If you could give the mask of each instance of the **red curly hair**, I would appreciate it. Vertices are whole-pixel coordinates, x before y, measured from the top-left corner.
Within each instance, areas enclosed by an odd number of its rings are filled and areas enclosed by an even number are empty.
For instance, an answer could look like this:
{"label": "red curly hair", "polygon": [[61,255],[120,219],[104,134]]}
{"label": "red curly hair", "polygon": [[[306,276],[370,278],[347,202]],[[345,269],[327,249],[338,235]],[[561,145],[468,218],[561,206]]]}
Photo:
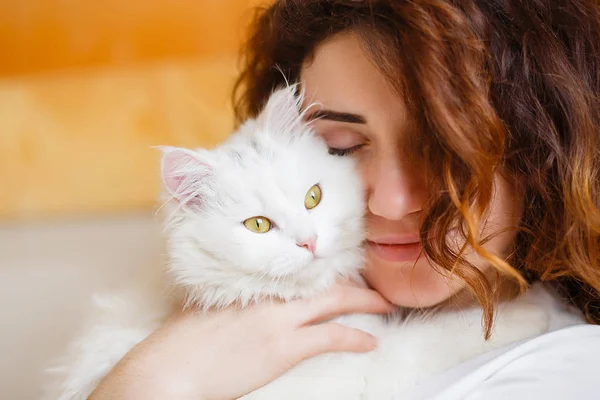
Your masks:
{"label": "red curly hair", "polygon": [[[374,61],[406,103],[419,128],[418,147],[429,166],[430,197],[420,232],[426,254],[436,267],[452,272],[466,282],[485,310],[484,323],[489,336],[494,313],[496,289],[482,273],[461,256],[468,245],[482,256],[501,274],[517,280],[523,286],[536,280],[553,281],[566,297],[583,312],[591,323],[600,323],[600,5],[597,0],[376,0],[366,1],[306,0],[280,0],[258,11],[242,53],[243,67],[233,98],[238,122],[257,114],[274,88],[284,84],[283,72],[290,81],[298,81],[302,67],[322,41],[338,33],[350,31],[360,36]],[[524,190],[524,209],[512,256],[505,260],[487,252],[482,246],[488,238],[477,235],[492,198],[494,173],[500,170],[507,172]],[[446,234],[452,226],[461,226],[467,244],[457,253],[445,242]],[[424,240],[433,232],[437,240]]]}

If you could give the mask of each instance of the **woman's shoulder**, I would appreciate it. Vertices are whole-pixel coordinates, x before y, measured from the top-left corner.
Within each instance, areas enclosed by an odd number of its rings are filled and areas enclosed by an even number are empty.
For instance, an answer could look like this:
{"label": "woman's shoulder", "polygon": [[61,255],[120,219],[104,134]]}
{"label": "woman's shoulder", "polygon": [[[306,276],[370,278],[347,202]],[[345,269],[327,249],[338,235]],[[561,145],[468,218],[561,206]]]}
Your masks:
{"label": "woman's shoulder", "polygon": [[571,398],[596,398],[598,383],[597,368],[600,358],[600,325],[579,324],[562,328],[528,340],[499,349],[470,360],[447,371],[410,394],[404,394],[401,399],[436,399],[503,400],[509,398],[513,400],[540,398],[547,400]]}
{"label": "woman's shoulder", "polygon": [[553,399],[578,398],[584,399],[597,397],[598,378],[597,373],[597,366],[600,359],[600,326],[583,324],[563,328],[532,339],[517,346],[484,365],[475,374],[474,385],[466,391],[462,390],[460,398],[479,399],[497,399],[511,397],[512,400],[530,398],[533,392],[536,398]]}
{"label": "woman's shoulder", "polygon": [[549,311],[549,325],[547,333],[500,348],[465,362],[441,374],[409,394],[403,394],[401,399],[463,399],[476,400],[481,399],[492,400],[509,398],[513,400],[537,398],[548,400],[570,398],[594,398],[597,394],[598,378],[596,373],[600,358],[600,326],[587,324],[579,312],[564,305],[554,291],[545,285],[536,285],[529,296],[536,302],[543,304]]}

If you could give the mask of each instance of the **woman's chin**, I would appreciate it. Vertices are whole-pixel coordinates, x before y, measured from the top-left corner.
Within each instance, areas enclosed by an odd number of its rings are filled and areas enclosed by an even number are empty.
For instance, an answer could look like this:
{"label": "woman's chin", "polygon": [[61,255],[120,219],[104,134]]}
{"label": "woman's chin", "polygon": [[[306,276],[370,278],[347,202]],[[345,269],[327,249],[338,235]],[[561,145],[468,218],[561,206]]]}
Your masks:
{"label": "woman's chin", "polygon": [[370,254],[363,275],[370,287],[378,291],[382,296],[395,305],[411,308],[426,308],[440,304],[458,292],[464,287],[462,281],[449,279],[436,272],[426,259],[422,257],[415,262],[391,262],[380,259]]}

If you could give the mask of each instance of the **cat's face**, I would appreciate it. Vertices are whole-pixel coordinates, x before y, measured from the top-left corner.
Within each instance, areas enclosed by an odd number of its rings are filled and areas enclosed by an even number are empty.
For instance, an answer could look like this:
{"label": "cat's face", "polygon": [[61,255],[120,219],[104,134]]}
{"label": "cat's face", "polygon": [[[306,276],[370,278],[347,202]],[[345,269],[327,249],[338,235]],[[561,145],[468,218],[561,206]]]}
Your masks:
{"label": "cat's face", "polygon": [[364,208],[362,188],[351,159],[329,155],[327,146],[302,123],[297,109],[290,109],[290,103],[298,104],[289,88],[276,93],[261,116],[255,121],[250,121],[233,137],[215,150],[194,152],[175,149],[166,152],[163,164],[166,186],[177,200],[178,204],[171,240],[171,255],[180,263],[200,263],[179,268],[182,274],[206,274],[208,266],[199,264],[209,258],[217,263],[222,270],[219,279],[239,279],[249,284],[259,280],[268,284],[278,281],[289,284],[310,285],[329,284],[336,276],[356,272],[360,255],[358,248],[363,240],[362,219]]}

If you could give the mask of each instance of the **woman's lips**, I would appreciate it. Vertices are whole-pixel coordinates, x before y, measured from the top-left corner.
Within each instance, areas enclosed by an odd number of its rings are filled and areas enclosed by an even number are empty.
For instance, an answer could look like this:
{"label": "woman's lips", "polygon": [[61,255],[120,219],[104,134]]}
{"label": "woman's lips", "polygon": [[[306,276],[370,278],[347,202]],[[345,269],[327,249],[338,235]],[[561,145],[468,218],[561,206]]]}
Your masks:
{"label": "woman's lips", "polygon": [[367,240],[367,246],[370,252],[374,254],[381,259],[392,262],[399,262],[416,261],[422,253],[422,246],[419,240],[411,243],[383,243]]}

